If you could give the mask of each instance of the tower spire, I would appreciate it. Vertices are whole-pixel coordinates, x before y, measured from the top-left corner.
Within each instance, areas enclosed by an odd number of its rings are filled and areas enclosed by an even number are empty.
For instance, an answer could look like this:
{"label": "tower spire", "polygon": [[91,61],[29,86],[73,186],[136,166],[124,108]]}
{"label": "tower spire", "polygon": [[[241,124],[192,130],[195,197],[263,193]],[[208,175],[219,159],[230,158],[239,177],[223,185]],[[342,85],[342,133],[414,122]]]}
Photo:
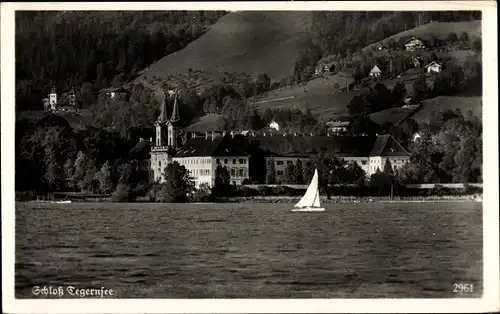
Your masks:
{"label": "tower spire", "polygon": [[180,120],[179,116],[178,101],[178,93],[176,90],[175,96],[173,109],[172,114],[170,121],[174,122]]}
{"label": "tower spire", "polygon": [[161,110],[159,118],[158,116],[158,121],[160,122],[164,122],[168,120],[167,105],[167,93],[165,89],[164,92],[163,101],[161,105]]}

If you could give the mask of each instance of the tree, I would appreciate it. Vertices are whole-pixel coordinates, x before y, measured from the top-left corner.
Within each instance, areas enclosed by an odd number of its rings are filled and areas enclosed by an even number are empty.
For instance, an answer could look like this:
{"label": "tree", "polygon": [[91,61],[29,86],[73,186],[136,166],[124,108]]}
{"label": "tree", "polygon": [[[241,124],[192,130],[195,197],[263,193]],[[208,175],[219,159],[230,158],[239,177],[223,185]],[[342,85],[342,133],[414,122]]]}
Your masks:
{"label": "tree", "polygon": [[468,43],[469,41],[469,36],[467,32],[462,32],[460,36],[460,41],[462,41],[464,43]]}
{"label": "tree", "polygon": [[457,34],[453,32],[450,32],[448,35],[447,40],[451,43],[453,43],[457,41],[458,39]]}
{"label": "tree", "polygon": [[130,186],[126,184],[118,183],[115,190],[112,194],[112,201],[115,202],[123,202],[132,201],[133,199],[133,195],[131,192]]}
{"label": "tree", "polygon": [[304,172],[302,162],[300,159],[298,159],[294,169],[295,173],[294,177],[296,178],[296,184],[304,184]]}
{"label": "tree", "polygon": [[354,96],[349,103],[347,107],[349,115],[353,116],[362,114],[369,113],[367,108],[365,99],[364,97],[360,95],[361,96]]}
{"label": "tree", "polygon": [[481,52],[482,50],[482,42],[480,38],[478,38],[474,40],[472,44],[472,49],[477,52]]}
{"label": "tree", "polygon": [[164,182],[159,185],[159,191],[156,197],[156,201],[163,202],[186,202],[188,199],[188,194],[192,193],[194,189],[194,183],[192,179],[189,175],[187,169],[182,165],[175,161],[174,161],[166,165],[163,175],[164,177]]}
{"label": "tree", "polygon": [[349,183],[356,184],[360,184],[364,183],[366,176],[366,172],[359,166],[357,162],[353,161],[351,161],[348,165],[347,169],[347,173],[346,182]]}
{"label": "tree", "polygon": [[93,191],[93,183],[94,175],[96,170],[94,161],[91,159],[81,151],[79,151],[74,165],[74,171],[72,179],[71,179],[81,191]]}
{"label": "tree", "polygon": [[406,94],[406,88],[404,83],[402,82],[397,82],[392,90],[392,97],[394,104],[398,105],[402,105],[403,103],[404,98]]}
{"label": "tree", "polygon": [[215,175],[215,180],[214,185],[212,189],[212,196],[217,197],[229,196],[230,184],[230,175],[226,167],[221,165],[222,164],[218,164],[216,168]]}
{"label": "tree", "polygon": [[288,164],[285,169],[285,183],[290,184],[296,184],[297,182],[297,173],[295,167],[296,166],[292,163],[290,164]]}
{"label": "tree", "polygon": [[352,119],[349,129],[352,135],[356,136],[369,135],[367,136],[379,134],[382,130],[381,126],[371,120],[370,116],[364,115],[355,115]]}
{"label": "tree", "polygon": [[383,173],[389,176],[393,176],[394,174],[394,170],[390,161],[389,158],[387,158],[385,164],[384,163]]}
{"label": "tree", "polygon": [[68,188],[72,190],[76,187],[76,182],[73,181],[74,169],[74,161],[70,158],[68,158],[65,163],[63,167],[66,181]]}
{"label": "tree", "polygon": [[97,181],[98,185],[98,189],[100,193],[106,194],[110,193],[113,189],[113,183],[111,177],[111,169],[109,163],[109,161],[106,161],[102,166],[100,170],[95,175],[94,179]]}
{"label": "tree", "polygon": [[269,90],[271,84],[270,81],[270,77],[265,73],[260,73],[256,79],[255,83],[256,93],[254,94],[260,94]]}
{"label": "tree", "polygon": [[274,160],[271,159],[266,162],[266,184],[275,184],[276,182],[276,173],[274,164]]}
{"label": "tree", "polygon": [[346,177],[345,162],[341,160],[335,156],[331,154],[321,152],[313,157],[314,167],[318,170],[319,178],[319,187],[322,192],[327,195],[328,199],[330,196],[330,186],[346,182]]}
{"label": "tree", "polygon": [[415,81],[413,85],[414,93],[414,95],[413,95],[416,100],[420,100],[425,99],[427,91],[427,87],[426,78],[425,74],[421,74]]}
{"label": "tree", "polygon": [[197,202],[203,202],[211,200],[212,192],[209,184],[207,183],[203,183],[199,185],[199,186],[193,194],[193,200]]}

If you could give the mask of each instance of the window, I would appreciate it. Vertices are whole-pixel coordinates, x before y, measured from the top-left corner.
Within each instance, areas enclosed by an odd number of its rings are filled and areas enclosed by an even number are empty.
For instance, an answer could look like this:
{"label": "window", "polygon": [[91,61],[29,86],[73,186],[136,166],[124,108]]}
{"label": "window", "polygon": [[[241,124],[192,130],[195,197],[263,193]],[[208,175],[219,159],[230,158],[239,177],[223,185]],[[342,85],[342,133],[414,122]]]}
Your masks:
{"label": "window", "polygon": [[244,164],[244,159],[239,159],[239,164]]}
{"label": "window", "polygon": [[361,165],[366,165],[367,162],[364,160],[360,162],[363,164]]}
{"label": "window", "polygon": [[235,169],[231,169],[231,176],[235,176]]}
{"label": "window", "polygon": [[224,159],[224,164],[228,164],[228,159]]}
{"label": "window", "polygon": [[243,169],[239,169],[239,176],[242,177],[244,176],[244,172]]}
{"label": "window", "polygon": [[232,181],[232,184],[235,185],[236,185],[236,181]]}
{"label": "window", "polygon": [[220,159],[216,159],[216,164],[220,164]]}
{"label": "window", "polygon": [[161,161],[159,161],[158,164],[159,167],[161,167]]}
{"label": "window", "polygon": [[277,165],[282,165],[285,163],[283,161],[279,160],[278,162],[277,160]]}
{"label": "window", "polygon": [[232,159],[232,164],[236,164],[236,159]]}
{"label": "window", "polygon": [[291,161],[287,161],[287,165],[293,164],[293,162]]}
{"label": "window", "polygon": [[283,171],[277,171],[277,175],[280,176],[284,175],[283,174]]}

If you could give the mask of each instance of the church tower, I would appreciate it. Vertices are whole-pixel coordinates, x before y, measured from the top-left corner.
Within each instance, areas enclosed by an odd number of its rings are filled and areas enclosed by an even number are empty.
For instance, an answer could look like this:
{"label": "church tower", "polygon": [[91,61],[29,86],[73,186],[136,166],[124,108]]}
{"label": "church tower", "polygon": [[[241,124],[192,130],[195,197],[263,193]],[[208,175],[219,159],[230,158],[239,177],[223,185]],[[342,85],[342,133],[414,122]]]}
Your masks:
{"label": "church tower", "polygon": [[155,123],[156,133],[156,139],[151,148],[151,169],[155,181],[159,180],[164,181],[163,175],[165,168],[171,161],[172,157],[183,144],[184,128],[186,124],[180,120],[179,103],[177,92],[175,95],[173,108],[170,120],[167,115],[167,102],[168,92],[165,91],[160,113],[159,117]]}
{"label": "church tower", "polygon": [[179,115],[178,100],[177,92],[176,91],[175,95],[173,108],[172,115],[168,123],[168,146],[175,150],[178,148],[178,139],[181,134],[180,119]]}
{"label": "church tower", "polygon": [[166,146],[166,140],[165,135],[166,127],[165,123],[168,121],[167,110],[167,94],[168,93],[164,92],[163,103],[162,101],[160,114],[155,124],[156,130],[156,145],[154,145],[159,147],[163,146]]}
{"label": "church tower", "polygon": [[53,110],[55,110],[57,106],[57,95],[55,85],[53,88],[52,86],[51,93],[49,95],[49,100],[50,108]]}

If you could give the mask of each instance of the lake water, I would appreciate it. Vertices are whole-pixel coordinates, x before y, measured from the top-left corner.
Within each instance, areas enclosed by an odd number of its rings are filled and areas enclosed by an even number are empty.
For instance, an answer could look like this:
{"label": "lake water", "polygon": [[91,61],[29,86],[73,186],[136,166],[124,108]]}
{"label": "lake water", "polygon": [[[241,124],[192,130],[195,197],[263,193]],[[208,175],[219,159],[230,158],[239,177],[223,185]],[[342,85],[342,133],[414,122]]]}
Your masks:
{"label": "lake water", "polygon": [[[480,297],[482,293],[482,203],[417,203],[325,204],[326,213],[290,213],[291,204],[132,204],[88,203],[58,204],[18,203],[16,211],[16,298],[33,298],[32,287],[38,285],[73,285],[79,288],[112,288],[118,298],[410,298]],[[453,293],[453,283],[474,284],[474,292],[465,294]]]}

